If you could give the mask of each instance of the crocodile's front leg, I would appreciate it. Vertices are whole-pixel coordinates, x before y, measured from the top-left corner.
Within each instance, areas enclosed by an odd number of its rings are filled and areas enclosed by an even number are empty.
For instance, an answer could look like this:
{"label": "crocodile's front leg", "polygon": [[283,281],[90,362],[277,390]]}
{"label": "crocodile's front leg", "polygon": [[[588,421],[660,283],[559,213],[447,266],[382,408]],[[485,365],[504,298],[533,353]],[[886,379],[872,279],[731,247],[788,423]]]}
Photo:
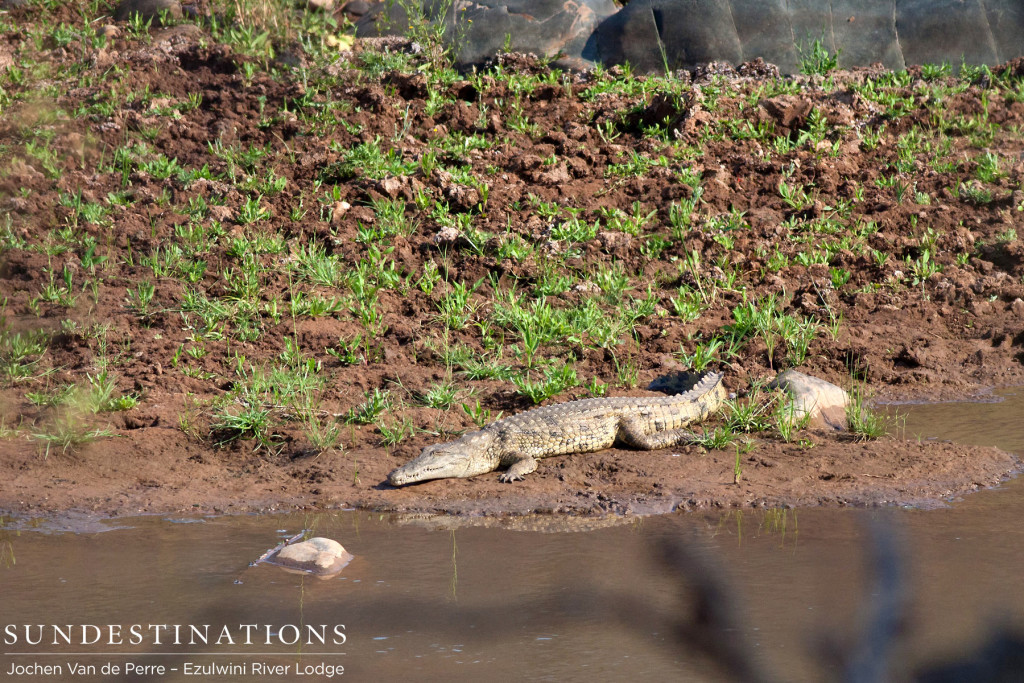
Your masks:
{"label": "crocodile's front leg", "polygon": [[538,463],[537,459],[531,456],[521,456],[510,465],[508,469],[499,476],[499,481],[504,482],[509,482],[521,480],[528,474],[533,472],[538,468]]}
{"label": "crocodile's front leg", "polygon": [[646,434],[639,420],[632,418],[623,418],[618,425],[618,439],[627,445],[644,450],[656,450],[696,441],[698,437],[691,431],[687,429],[676,429],[659,431],[651,434]]}

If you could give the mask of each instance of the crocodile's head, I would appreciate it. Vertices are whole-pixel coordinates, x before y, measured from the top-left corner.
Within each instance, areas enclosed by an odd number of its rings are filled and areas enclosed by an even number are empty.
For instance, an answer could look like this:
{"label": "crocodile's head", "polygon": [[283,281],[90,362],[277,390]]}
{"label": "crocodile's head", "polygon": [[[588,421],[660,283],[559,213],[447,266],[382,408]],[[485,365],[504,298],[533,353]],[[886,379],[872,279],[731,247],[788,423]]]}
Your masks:
{"label": "crocodile's head", "polygon": [[421,481],[443,478],[465,478],[496,470],[498,465],[498,458],[490,454],[490,447],[494,441],[494,434],[484,431],[479,431],[464,435],[458,440],[426,447],[418,457],[388,474],[388,482],[395,487]]}

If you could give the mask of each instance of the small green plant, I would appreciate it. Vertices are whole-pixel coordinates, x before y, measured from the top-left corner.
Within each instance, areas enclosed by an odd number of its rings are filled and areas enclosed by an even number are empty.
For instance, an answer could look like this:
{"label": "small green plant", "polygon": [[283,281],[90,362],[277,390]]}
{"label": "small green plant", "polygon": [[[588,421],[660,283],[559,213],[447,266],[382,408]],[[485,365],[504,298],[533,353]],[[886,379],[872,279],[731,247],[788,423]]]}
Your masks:
{"label": "small green plant", "polygon": [[575,368],[567,364],[557,368],[544,368],[543,377],[534,381],[526,373],[512,378],[519,393],[527,397],[535,404],[539,404],[548,398],[558,394],[566,389],[579,384],[576,373]]}
{"label": "small green plant", "polygon": [[482,282],[478,280],[474,285],[468,286],[462,282],[455,282],[450,292],[444,295],[438,303],[439,317],[449,329],[455,330],[464,329],[472,319],[477,307],[471,303],[470,298]]}
{"label": "small green plant", "polygon": [[382,412],[391,407],[391,397],[390,392],[375,388],[364,394],[364,402],[350,409],[347,414],[345,419],[346,423],[365,424],[370,424],[374,422]]}
{"label": "small green plant", "polygon": [[271,212],[267,209],[263,208],[262,203],[263,194],[254,197],[250,196],[243,201],[238,213],[237,220],[240,224],[245,225],[256,223],[270,218]]}
{"label": "small green plant", "polygon": [[0,325],[0,377],[9,382],[15,382],[27,380],[33,375],[40,360],[47,348],[49,337],[44,331],[16,333],[12,334],[4,326]]}
{"label": "small green plant", "polygon": [[397,419],[389,423],[383,420],[376,421],[376,425],[381,435],[381,442],[386,447],[390,447],[395,446],[414,434],[415,429],[410,419],[404,416],[402,419]]}
{"label": "small green plant", "polygon": [[682,285],[678,290],[678,294],[670,298],[674,312],[685,322],[697,320],[701,315],[705,309],[702,298],[699,292]]}
{"label": "small green plant", "polygon": [[60,449],[61,455],[73,451],[100,438],[116,436],[110,429],[92,427],[81,412],[73,409],[61,410],[52,421],[46,425],[45,429],[32,432],[30,436],[44,446],[44,460],[48,457],[52,449]]}
{"label": "small green plant", "polygon": [[693,443],[702,447],[708,450],[723,450],[736,440],[736,434],[726,426],[718,426],[709,431],[705,429],[701,434],[694,434]]}
{"label": "small green plant", "polygon": [[994,192],[978,183],[973,182],[971,183],[960,183],[954,194],[975,205],[985,205],[991,203],[994,199]]}
{"label": "small green plant", "polygon": [[333,418],[323,418],[311,410],[302,417],[303,433],[310,445],[318,455],[328,451],[338,449],[341,441],[342,431],[341,425]]}
{"label": "small green plant", "polygon": [[773,395],[763,395],[758,389],[753,389],[745,400],[731,400],[726,402],[724,408],[725,424],[731,431],[748,433],[764,431],[769,428],[771,423],[769,411],[776,399]]}
{"label": "small green plant", "polygon": [[67,404],[74,395],[76,388],[74,384],[66,384],[49,390],[26,392],[25,396],[27,400],[34,405],[45,407],[54,407]]}
{"label": "small green plant", "polygon": [[351,339],[339,338],[337,346],[326,348],[326,352],[337,359],[342,365],[347,366],[358,364],[364,361],[364,357],[362,353],[364,339],[362,335],[357,335]]}
{"label": "small green plant", "polygon": [[721,361],[720,352],[724,346],[724,341],[718,337],[713,337],[705,342],[695,344],[694,349],[692,353],[686,353],[681,350],[678,356],[681,362],[687,367],[697,372],[703,371],[710,365]]}
{"label": "small green plant", "polygon": [[978,180],[984,183],[994,183],[1004,176],[1006,173],[1000,170],[1000,159],[998,155],[990,151],[987,151],[978,158],[975,175]]}
{"label": "small green plant", "polygon": [[150,313],[150,306],[155,294],[155,287],[149,280],[144,280],[137,285],[135,289],[127,289],[127,305],[132,310],[141,318],[146,318]]}
{"label": "small green plant", "polygon": [[798,60],[801,73],[808,75],[819,75],[824,76],[837,68],[841,49],[832,54],[824,45],[821,39],[815,39],[808,47],[806,44],[798,46]]}
{"label": "small green plant", "polygon": [[478,427],[482,428],[491,422],[501,418],[502,410],[492,419],[490,409],[483,408],[478,398],[473,405],[462,402],[461,406],[463,410],[472,420]]}
{"label": "small green plant", "polygon": [[811,418],[809,413],[799,410],[795,402],[787,397],[776,402],[776,408],[773,414],[774,423],[777,431],[785,443],[793,442],[795,433],[805,428]]}
{"label": "small green plant", "polygon": [[250,397],[243,397],[238,403],[225,406],[215,418],[211,426],[211,432],[222,437],[216,442],[219,447],[241,438],[252,438],[255,442],[254,452],[262,448],[272,454],[277,454],[282,444],[278,437],[272,431],[272,409],[263,405]]}
{"label": "small green plant", "polygon": [[423,404],[429,407],[445,410],[449,410],[453,406],[458,395],[461,391],[454,382],[449,379],[430,386],[420,397]]}
{"label": "small green plant", "polygon": [[849,392],[849,401],[847,407],[847,416],[850,432],[860,440],[873,440],[885,435],[890,429],[892,420],[887,416],[870,408],[866,402],[864,386],[856,383]]}
{"label": "small green plant", "polygon": [[794,211],[803,211],[812,206],[814,202],[813,198],[807,191],[806,186],[797,186],[786,183],[785,180],[780,180],[778,187],[778,191],[780,196],[788,207]]}
{"label": "small green plant", "polygon": [[927,248],[922,250],[920,255],[917,259],[913,259],[909,256],[906,257],[905,263],[911,278],[911,283],[914,287],[919,284],[923,284],[931,276],[942,271],[942,266],[933,260],[931,251]]}
{"label": "small green plant", "polygon": [[927,81],[933,81],[948,77],[952,74],[952,65],[945,61],[940,64],[925,64],[921,65],[921,70],[922,78]]}
{"label": "small green plant", "polygon": [[584,387],[591,396],[597,397],[606,396],[608,389],[608,385],[601,382],[596,375],[591,377],[590,381],[585,384]]}

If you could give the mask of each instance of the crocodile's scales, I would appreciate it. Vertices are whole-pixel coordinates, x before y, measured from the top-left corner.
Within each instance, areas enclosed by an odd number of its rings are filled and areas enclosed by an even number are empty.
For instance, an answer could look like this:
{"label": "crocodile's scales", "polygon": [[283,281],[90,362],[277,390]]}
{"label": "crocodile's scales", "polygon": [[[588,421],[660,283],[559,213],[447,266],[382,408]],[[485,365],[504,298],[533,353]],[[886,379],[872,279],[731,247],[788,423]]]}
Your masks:
{"label": "crocodile's scales", "polygon": [[686,426],[703,420],[719,409],[726,396],[721,373],[708,373],[691,390],[674,396],[592,398],[533,409],[495,422],[482,430],[469,433],[454,441],[427,447],[417,458],[391,472],[388,478],[390,483],[397,486],[430,479],[457,477],[469,477],[507,467],[507,471],[500,476],[501,481],[518,480],[537,469],[537,459],[565,454],[593,452],[611,447],[616,442],[646,450],[665,448],[694,440]]}

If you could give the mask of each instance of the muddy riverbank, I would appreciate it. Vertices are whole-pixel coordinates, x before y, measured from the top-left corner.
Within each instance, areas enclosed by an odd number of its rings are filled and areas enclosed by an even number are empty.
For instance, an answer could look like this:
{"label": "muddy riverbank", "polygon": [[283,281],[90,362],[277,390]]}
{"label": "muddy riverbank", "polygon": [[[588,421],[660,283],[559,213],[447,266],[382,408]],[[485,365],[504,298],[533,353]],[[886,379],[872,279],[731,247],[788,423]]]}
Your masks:
{"label": "muddy riverbank", "polygon": [[563,456],[542,460],[539,470],[520,482],[500,484],[496,473],[465,480],[441,480],[395,489],[384,482],[389,469],[414,454],[411,448],[389,456],[373,450],[326,454],[280,467],[257,460],[238,465],[229,454],[196,449],[172,428],[144,442],[156,446],[142,450],[139,443],[117,438],[88,446],[73,456],[42,460],[34,450],[4,444],[1,475],[5,481],[0,508],[32,515],[78,509],[104,515],[180,512],[246,512],[318,507],[358,507],[383,510],[486,514],[552,512],[591,515],[611,512],[645,514],[692,508],[845,505],[863,506],[903,504],[931,506],[1002,481],[1019,466],[1016,458],[995,448],[889,439],[860,443],[807,433],[802,444],[761,443],[740,458],[741,482],[734,484],[735,453],[687,448],[648,452],[617,449],[592,454]]}

